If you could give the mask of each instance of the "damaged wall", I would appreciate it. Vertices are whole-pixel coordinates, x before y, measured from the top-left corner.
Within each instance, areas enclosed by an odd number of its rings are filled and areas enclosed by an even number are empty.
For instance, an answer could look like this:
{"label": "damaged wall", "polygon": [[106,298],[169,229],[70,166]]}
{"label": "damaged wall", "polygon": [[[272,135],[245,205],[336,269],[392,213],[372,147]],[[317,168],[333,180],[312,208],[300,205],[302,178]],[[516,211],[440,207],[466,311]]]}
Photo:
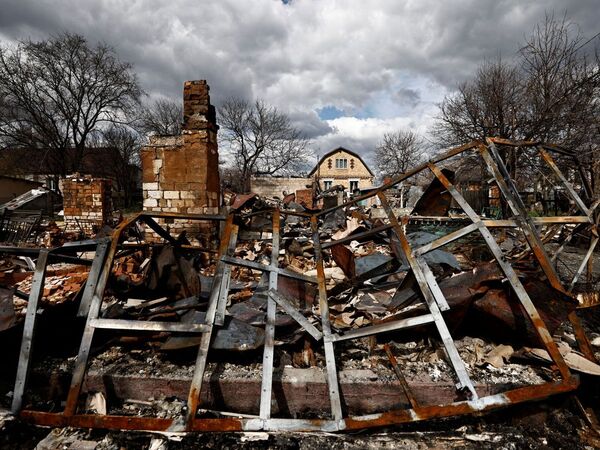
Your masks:
{"label": "damaged wall", "polygon": [[[219,185],[217,130],[215,108],[210,104],[209,87],[204,79],[184,82],[183,101],[183,124],[181,136],[154,136],[150,138],[150,143],[142,149],[141,154],[143,174],[143,207],[145,211],[200,214],[204,213],[208,214],[217,213],[220,202]],[[178,220],[168,226],[175,234],[185,230],[192,232],[200,231],[201,225],[184,220]]]}
{"label": "damaged wall", "polygon": [[77,222],[88,224],[92,221],[97,225],[101,225],[107,223],[112,212],[112,184],[109,179],[101,178],[95,178],[90,175],[83,175],[75,174],[61,180],[61,189],[63,196],[64,219],[66,227],[66,231],[79,231],[80,227]]}
{"label": "damaged wall", "polygon": [[[264,197],[273,197],[284,198],[284,191],[288,194],[295,193],[299,190],[304,190],[312,185],[312,178],[304,177],[293,177],[253,176],[251,178],[251,192]],[[311,203],[312,201],[312,194],[311,196]]]}

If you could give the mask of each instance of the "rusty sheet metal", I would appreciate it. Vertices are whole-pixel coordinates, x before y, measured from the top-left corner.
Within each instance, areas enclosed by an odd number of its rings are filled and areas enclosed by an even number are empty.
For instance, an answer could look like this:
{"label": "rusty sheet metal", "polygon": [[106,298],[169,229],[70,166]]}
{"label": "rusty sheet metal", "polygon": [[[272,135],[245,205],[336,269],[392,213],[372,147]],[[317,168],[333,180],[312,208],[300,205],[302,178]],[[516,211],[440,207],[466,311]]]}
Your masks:
{"label": "rusty sheet metal", "polygon": [[[473,313],[470,322],[478,327],[487,336],[498,339],[529,343],[533,345],[543,345],[531,321],[527,319],[527,313],[525,309],[511,291],[495,288],[491,288],[480,298],[473,302]],[[575,309],[577,305],[576,301],[569,296],[556,290],[539,280],[533,279],[528,279],[522,284],[535,306],[549,333],[553,334]]]}
{"label": "rusty sheet metal", "polygon": [[346,246],[341,244],[331,246],[331,255],[338,267],[340,267],[348,279],[352,280],[356,277],[356,273],[355,258],[352,251]]}
{"label": "rusty sheet metal", "polygon": [[[419,199],[415,205],[411,215],[426,216],[447,216],[452,202],[452,197],[443,184],[435,177],[423,194]],[[448,169],[442,169],[442,173],[452,182],[454,181],[455,173]]]}

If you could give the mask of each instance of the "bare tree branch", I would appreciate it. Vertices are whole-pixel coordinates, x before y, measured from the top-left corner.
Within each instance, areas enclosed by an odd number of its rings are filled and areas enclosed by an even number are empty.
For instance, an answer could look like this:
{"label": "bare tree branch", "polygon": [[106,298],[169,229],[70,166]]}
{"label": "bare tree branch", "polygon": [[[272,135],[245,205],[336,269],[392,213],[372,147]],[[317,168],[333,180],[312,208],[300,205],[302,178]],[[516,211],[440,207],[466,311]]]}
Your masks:
{"label": "bare tree branch", "polygon": [[291,123],[289,117],[275,108],[266,104],[262,100],[257,100],[253,103],[237,98],[231,98],[225,102],[219,110],[218,122],[221,130],[219,134],[220,141],[231,151],[235,168],[240,175],[240,181],[238,189],[246,191],[250,190],[250,176],[256,173],[272,175],[279,174],[293,174],[305,169],[312,153],[308,146],[308,141]]}
{"label": "bare tree branch", "polygon": [[[91,48],[83,36],[67,33],[42,41],[22,41],[16,47],[0,49],[0,139],[4,147],[21,147],[44,148],[58,150],[75,149],[70,158],[58,157],[56,161],[42,161],[61,175],[78,170],[89,137],[107,123],[122,122],[138,106],[142,91],[130,64],[119,60],[113,49],[103,44]],[[60,152],[48,152],[48,154],[60,154]]]}
{"label": "bare tree branch", "polygon": [[405,173],[412,168],[416,166],[422,161],[424,140],[417,134],[412,131],[397,131],[393,133],[386,133],[375,151],[375,156],[378,168],[381,173],[385,175],[394,176]]}

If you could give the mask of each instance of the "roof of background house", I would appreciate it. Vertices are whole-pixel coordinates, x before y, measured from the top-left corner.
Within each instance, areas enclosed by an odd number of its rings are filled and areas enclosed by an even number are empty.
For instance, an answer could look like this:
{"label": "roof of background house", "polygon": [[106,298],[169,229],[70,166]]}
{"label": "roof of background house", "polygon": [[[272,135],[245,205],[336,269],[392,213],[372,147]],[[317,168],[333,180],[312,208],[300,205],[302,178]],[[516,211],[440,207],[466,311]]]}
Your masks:
{"label": "roof of background house", "polygon": [[372,176],[376,176],[375,175],[365,162],[361,157],[361,156],[354,152],[343,147],[338,147],[323,155],[309,174],[311,177],[325,159],[338,152],[341,151],[345,152],[359,159],[362,163],[367,169]]}

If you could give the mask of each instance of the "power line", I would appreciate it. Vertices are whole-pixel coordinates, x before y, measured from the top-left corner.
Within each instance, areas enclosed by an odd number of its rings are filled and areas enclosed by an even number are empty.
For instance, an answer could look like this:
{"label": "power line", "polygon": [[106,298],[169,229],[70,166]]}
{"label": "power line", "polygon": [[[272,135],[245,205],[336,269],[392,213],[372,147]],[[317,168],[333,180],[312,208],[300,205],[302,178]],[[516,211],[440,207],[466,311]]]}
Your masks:
{"label": "power line", "polygon": [[597,37],[600,36],[600,32],[597,33],[585,42],[576,48],[575,51],[577,51],[583,47],[588,44]]}

